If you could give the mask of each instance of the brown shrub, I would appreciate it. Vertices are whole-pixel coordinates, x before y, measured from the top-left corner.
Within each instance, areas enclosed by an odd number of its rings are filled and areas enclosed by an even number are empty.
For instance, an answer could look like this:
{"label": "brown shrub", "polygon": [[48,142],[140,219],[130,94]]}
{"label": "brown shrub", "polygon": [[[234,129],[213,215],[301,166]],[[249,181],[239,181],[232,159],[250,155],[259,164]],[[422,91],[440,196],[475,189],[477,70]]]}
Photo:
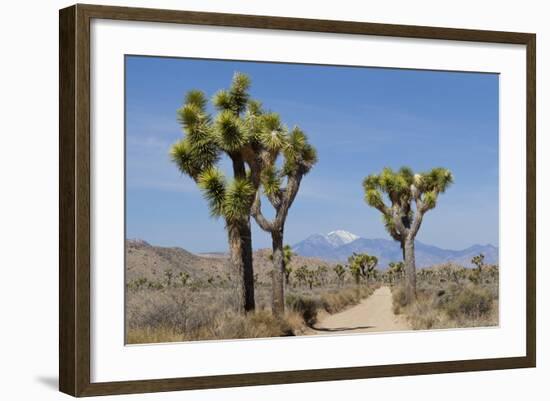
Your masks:
{"label": "brown shrub", "polygon": [[392,304],[393,312],[396,314],[400,314],[402,309],[407,306],[407,296],[405,291],[403,287],[401,286],[397,286],[393,288],[392,293]]}
{"label": "brown shrub", "polygon": [[452,320],[453,319],[464,317],[476,319],[482,317],[490,312],[492,307],[493,299],[490,293],[487,289],[477,287],[469,286],[459,293],[454,299],[449,302],[445,308],[446,312]]}

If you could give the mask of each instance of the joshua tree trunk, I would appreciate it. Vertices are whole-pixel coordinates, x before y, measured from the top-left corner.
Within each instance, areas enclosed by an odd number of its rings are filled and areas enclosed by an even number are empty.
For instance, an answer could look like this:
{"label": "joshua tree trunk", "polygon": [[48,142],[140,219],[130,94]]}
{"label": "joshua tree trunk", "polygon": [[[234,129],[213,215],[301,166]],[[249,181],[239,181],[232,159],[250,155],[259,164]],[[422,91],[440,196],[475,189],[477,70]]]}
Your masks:
{"label": "joshua tree trunk", "polygon": [[414,301],[416,297],[416,272],[415,263],[414,242],[414,238],[407,237],[404,242],[404,251],[405,273],[406,280],[405,281],[405,290],[407,298],[407,303]]}
{"label": "joshua tree trunk", "polygon": [[285,273],[283,242],[283,230],[272,232],[273,261],[272,274],[272,311],[275,316],[282,316],[284,313],[284,281]]}
{"label": "joshua tree trunk", "polygon": [[255,306],[254,295],[254,284],[252,255],[251,232],[249,220],[239,223],[231,224],[227,226],[228,233],[230,256],[230,262],[236,277],[236,292],[237,308],[240,313],[254,310]]}
{"label": "joshua tree trunk", "polygon": [[[253,256],[251,233],[250,218],[241,222],[235,223],[236,226],[233,231],[233,234],[229,233],[229,243],[231,255],[231,261],[236,272],[237,277],[237,294],[239,305],[238,307],[240,312],[247,312],[255,309],[254,285]],[[246,177],[246,171],[244,162],[241,155],[232,153],[231,157],[233,164],[234,177],[242,179]],[[227,230],[232,231],[230,227]]]}

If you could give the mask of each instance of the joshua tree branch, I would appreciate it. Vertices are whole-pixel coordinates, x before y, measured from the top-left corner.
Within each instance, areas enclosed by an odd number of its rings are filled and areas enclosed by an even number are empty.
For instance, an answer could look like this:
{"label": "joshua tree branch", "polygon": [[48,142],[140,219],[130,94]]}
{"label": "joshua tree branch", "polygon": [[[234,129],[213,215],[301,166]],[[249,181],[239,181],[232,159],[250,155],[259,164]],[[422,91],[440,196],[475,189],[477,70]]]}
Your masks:
{"label": "joshua tree branch", "polygon": [[274,223],[265,218],[261,210],[261,196],[259,191],[256,191],[256,195],[251,209],[251,214],[262,229],[269,232],[273,232],[276,228]]}
{"label": "joshua tree branch", "polygon": [[409,229],[404,224],[402,219],[403,215],[403,210],[396,204],[394,204],[390,210],[390,216],[392,217],[396,231],[398,232],[401,238],[402,238],[406,237],[409,233]]}
{"label": "joshua tree branch", "polygon": [[424,213],[420,212],[417,212],[416,214],[409,234],[410,238],[415,238],[418,232],[422,222]]}

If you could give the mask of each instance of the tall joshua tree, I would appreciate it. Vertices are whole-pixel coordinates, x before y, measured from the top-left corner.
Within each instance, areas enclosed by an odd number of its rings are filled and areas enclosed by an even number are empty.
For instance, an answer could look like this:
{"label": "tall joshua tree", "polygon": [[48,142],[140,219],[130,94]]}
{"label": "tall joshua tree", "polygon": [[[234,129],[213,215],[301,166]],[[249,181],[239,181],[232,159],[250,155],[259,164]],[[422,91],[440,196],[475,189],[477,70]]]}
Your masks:
{"label": "tall joshua tree", "polygon": [[[208,101],[203,91],[193,90],[186,94],[184,103],[177,113],[184,132],[184,138],[171,146],[170,153],[173,161],[183,173],[189,176],[197,183],[208,203],[212,217],[224,218],[229,243],[230,263],[237,276],[237,286],[238,308],[241,312],[254,310],[254,282],[250,220],[250,212],[255,192],[255,187],[246,164],[257,145],[255,127],[247,123],[248,117],[257,107],[257,102],[250,100],[249,92],[250,80],[246,75],[235,73],[230,89],[217,92],[212,101],[218,113],[213,118],[207,110]],[[229,158],[232,164],[232,178],[227,179],[217,166],[223,153]]]}
{"label": "tall joshua tree", "polygon": [[[252,214],[260,227],[271,234],[273,255],[272,288],[272,310],[274,314],[279,316],[284,313],[284,284],[285,266],[283,242],[284,238],[284,227],[289,210],[293,203],[299,190],[302,179],[311,169],[317,161],[316,151],[309,143],[304,132],[297,127],[286,133],[277,116],[273,116],[264,118],[262,132],[267,136],[265,149],[258,153],[255,162],[252,166],[252,173],[253,179],[260,183],[263,192],[275,211],[275,217],[270,220],[265,217],[262,211],[261,200],[261,192],[257,190],[252,208]],[[284,159],[281,167],[277,167],[277,158],[282,154]]]}
{"label": "tall joshua tree", "polygon": [[[386,229],[393,239],[400,242],[405,266],[405,286],[407,302],[413,301],[416,296],[416,272],[414,246],[415,238],[421,226],[423,218],[426,212],[436,207],[438,196],[446,190],[453,181],[453,176],[448,169],[436,168],[424,173],[414,174],[410,168],[403,167],[396,172],[390,168],[386,168],[379,174],[372,174],[365,178],[363,182],[366,202],[381,212]],[[382,194],[386,194],[391,205],[386,204]]]}

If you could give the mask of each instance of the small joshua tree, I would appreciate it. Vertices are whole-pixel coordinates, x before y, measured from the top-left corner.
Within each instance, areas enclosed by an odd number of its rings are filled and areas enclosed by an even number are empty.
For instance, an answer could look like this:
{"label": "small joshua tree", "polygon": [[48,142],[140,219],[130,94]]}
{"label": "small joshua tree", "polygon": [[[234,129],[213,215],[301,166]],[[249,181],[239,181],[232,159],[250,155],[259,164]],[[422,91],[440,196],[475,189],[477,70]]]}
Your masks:
{"label": "small joshua tree", "polygon": [[361,271],[360,267],[356,264],[349,264],[350,273],[354,279],[356,285],[358,286],[360,285],[361,277]]}
{"label": "small joshua tree", "polygon": [[298,281],[299,284],[305,284],[307,281],[308,269],[306,265],[303,265],[295,271],[295,276]]}
{"label": "small joshua tree", "polygon": [[[453,177],[449,169],[435,168],[427,172],[416,174],[408,167],[403,167],[396,172],[390,168],[386,168],[379,174],[372,174],[364,179],[363,184],[365,195],[365,200],[368,204],[381,212],[386,229],[392,238],[400,243],[405,264],[405,289],[406,303],[412,302],[416,296],[416,273],[414,244],[416,236],[421,226],[425,213],[436,207],[438,196],[446,190],[453,181]],[[386,193],[389,204],[382,197]]]}
{"label": "small joshua tree", "polygon": [[389,272],[388,270],[391,284],[395,281],[399,281],[402,279],[404,267],[404,263],[400,261],[401,262],[390,262],[388,266],[389,266]]}
{"label": "small joshua tree", "polygon": [[182,287],[185,287],[187,284],[190,277],[190,275],[186,272],[179,272],[178,277],[180,283]]}
{"label": "small joshua tree", "polygon": [[481,283],[483,278],[483,269],[485,265],[484,262],[484,258],[485,258],[484,254],[480,253],[480,254],[475,256],[471,259],[471,263],[475,265],[476,265],[477,268],[475,272],[470,276],[470,280],[475,283]]}
{"label": "small joshua tree", "polygon": [[484,254],[480,253],[479,255],[473,257],[471,261],[471,263],[477,266],[478,270],[480,270],[481,271],[484,266],[484,258],[485,258]]}
{"label": "small joshua tree", "polygon": [[173,275],[173,271],[170,269],[168,269],[164,271],[164,273],[166,280],[166,285],[167,287],[171,287],[172,283]]}
{"label": "small joshua tree", "polygon": [[317,276],[315,271],[308,269],[306,269],[306,280],[310,290],[312,290],[313,286],[317,281]]}
{"label": "small joshua tree", "polygon": [[344,268],[341,264],[337,264],[333,269],[337,276],[339,286],[341,286],[344,280],[344,277],[346,272]]}
{"label": "small joshua tree", "polygon": [[360,279],[363,278],[368,285],[368,278],[373,275],[373,272],[378,262],[377,256],[372,256],[365,253],[361,254],[353,253],[353,255],[348,258],[348,262],[353,275],[356,281],[356,285],[360,283]]}
{"label": "small joshua tree", "polygon": [[[285,281],[285,285],[288,286],[290,285],[290,277],[293,270],[290,264],[291,261],[293,256],[295,255],[290,245],[286,244],[288,245],[284,245],[283,250],[284,273]],[[269,257],[269,258],[272,262],[274,260],[273,256],[273,252]]]}

